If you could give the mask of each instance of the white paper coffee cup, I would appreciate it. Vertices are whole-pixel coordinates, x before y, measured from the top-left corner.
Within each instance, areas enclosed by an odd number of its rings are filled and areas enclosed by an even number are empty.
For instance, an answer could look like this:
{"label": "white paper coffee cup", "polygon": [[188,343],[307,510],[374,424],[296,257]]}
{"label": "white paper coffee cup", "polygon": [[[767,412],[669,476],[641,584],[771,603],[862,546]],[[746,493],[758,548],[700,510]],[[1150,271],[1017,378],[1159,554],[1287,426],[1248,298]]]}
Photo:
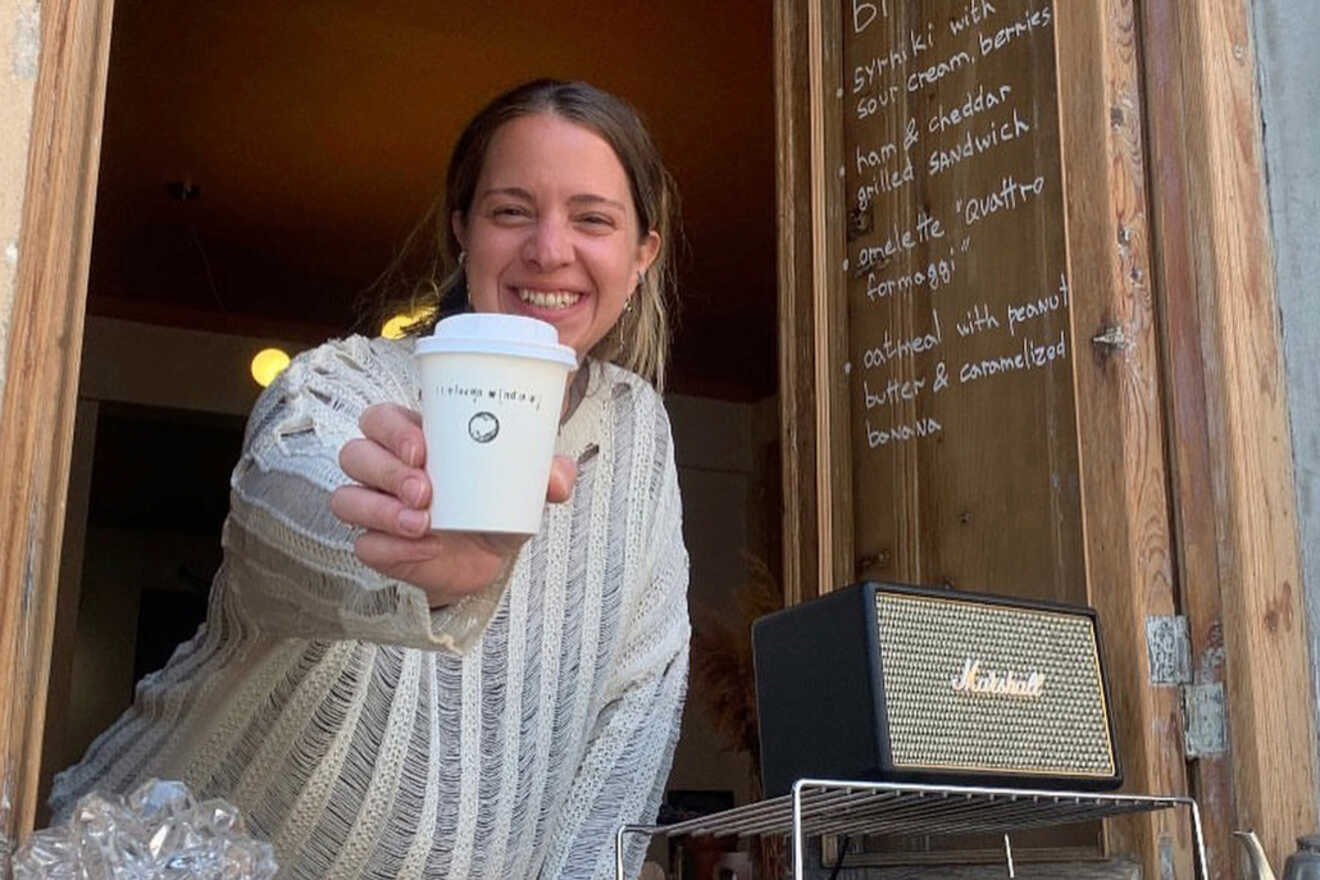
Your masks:
{"label": "white paper coffee cup", "polygon": [[421,407],[426,445],[426,470],[432,484],[431,529],[532,534],[539,530],[568,373],[578,364],[573,348],[559,344],[554,325],[529,317],[491,313],[467,313],[439,321],[433,335],[419,339],[415,347],[421,382]]}

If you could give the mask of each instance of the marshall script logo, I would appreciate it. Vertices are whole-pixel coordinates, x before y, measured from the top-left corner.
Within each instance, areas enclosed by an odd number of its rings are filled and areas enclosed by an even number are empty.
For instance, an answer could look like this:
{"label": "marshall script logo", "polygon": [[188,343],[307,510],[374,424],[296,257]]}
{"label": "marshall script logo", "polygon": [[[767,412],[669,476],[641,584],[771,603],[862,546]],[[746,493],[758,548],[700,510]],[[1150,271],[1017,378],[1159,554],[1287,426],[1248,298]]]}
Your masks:
{"label": "marshall script logo", "polygon": [[1031,672],[1025,675],[1017,675],[1011,671],[981,670],[981,661],[968,658],[960,674],[950,679],[951,688],[958,693],[981,694],[1033,699],[1042,696],[1046,676],[1038,672]]}

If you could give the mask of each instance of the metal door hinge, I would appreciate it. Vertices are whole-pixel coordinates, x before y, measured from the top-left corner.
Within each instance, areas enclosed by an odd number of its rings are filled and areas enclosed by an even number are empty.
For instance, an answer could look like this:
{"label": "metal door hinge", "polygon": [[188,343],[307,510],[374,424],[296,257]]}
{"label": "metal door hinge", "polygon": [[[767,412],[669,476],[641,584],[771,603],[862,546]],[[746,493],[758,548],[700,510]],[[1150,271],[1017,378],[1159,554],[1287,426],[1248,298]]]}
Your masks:
{"label": "metal door hinge", "polygon": [[1190,759],[1205,756],[1224,754],[1227,750],[1227,733],[1225,696],[1222,682],[1205,684],[1186,684],[1181,686],[1183,710],[1183,740],[1185,756]]}
{"label": "metal door hinge", "polygon": [[1179,615],[1151,615],[1146,618],[1148,664],[1151,684],[1160,685],[1184,684],[1191,681],[1191,653],[1188,623],[1186,617]]}
{"label": "metal door hinge", "polygon": [[1196,684],[1192,672],[1192,655],[1188,621],[1182,615],[1153,615],[1146,618],[1148,664],[1151,685],[1174,685],[1179,688],[1182,717],[1183,751],[1188,760],[1227,752],[1227,733],[1225,695],[1222,682]]}

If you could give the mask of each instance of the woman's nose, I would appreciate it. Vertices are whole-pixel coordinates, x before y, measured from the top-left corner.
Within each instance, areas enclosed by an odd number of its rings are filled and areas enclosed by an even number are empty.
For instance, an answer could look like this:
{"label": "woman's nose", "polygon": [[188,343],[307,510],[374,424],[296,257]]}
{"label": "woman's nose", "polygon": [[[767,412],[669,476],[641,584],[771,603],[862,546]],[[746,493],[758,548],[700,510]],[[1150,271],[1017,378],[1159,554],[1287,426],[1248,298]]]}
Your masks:
{"label": "woman's nose", "polygon": [[570,235],[564,224],[553,218],[546,217],[540,220],[532,229],[524,248],[524,259],[542,271],[548,271],[571,262],[573,258],[573,250]]}

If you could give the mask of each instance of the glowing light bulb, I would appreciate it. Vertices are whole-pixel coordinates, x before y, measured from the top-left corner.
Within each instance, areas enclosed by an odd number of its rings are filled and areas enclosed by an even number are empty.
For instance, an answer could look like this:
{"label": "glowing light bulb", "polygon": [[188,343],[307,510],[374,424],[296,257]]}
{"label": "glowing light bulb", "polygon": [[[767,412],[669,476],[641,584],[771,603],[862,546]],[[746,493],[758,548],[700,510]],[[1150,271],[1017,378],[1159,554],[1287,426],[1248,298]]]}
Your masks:
{"label": "glowing light bulb", "polygon": [[381,336],[390,339],[401,339],[405,334],[405,328],[413,322],[410,316],[402,314],[396,314],[385,322],[381,329]]}
{"label": "glowing light bulb", "polygon": [[268,348],[259,352],[253,357],[250,368],[254,380],[262,387],[266,387],[290,364],[290,356],[285,352],[276,348]]}
{"label": "glowing light bulb", "polygon": [[435,306],[419,306],[410,313],[398,313],[386,321],[381,328],[381,336],[390,339],[399,339],[404,337],[411,325],[428,319],[435,313]]}

